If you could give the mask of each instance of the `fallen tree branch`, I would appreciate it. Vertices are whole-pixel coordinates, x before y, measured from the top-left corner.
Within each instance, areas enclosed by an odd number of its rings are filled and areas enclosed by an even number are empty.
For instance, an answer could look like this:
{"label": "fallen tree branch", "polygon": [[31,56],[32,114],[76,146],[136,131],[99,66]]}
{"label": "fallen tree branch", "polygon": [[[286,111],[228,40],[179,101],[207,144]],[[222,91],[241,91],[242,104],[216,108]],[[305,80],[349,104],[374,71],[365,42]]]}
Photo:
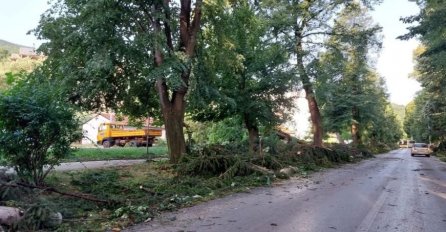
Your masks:
{"label": "fallen tree branch", "polygon": [[264,167],[259,166],[251,163],[249,163],[248,162],[247,167],[253,170],[254,171],[256,171],[266,175],[273,175],[274,173],[275,172],[271,170]]}
{"label": "fallen tree branch", "polygon": [[111,203],[110,201],[99,199],[96,198],[82,193],[77,193],[79,194],[73,193],[63,192],[58,190],[53,187],[49,187],[37,186],[24,183],[18,183],[14,184],[5,184],[10,187],[14,187],[18,188],[19,187],[23,187],[33,189],[39,189],[44,191],[49,192],[57,193],[61,195],[72,197],[90,201],[95,202],[108,204]]}

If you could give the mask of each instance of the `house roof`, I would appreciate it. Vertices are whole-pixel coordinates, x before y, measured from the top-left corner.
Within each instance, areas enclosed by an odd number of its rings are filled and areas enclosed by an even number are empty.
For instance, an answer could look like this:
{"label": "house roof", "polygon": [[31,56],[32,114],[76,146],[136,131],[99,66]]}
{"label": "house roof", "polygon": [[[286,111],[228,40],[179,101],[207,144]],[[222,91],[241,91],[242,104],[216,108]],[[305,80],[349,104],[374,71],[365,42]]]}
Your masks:
{"label": "house roof", "polygon": [[[129,123],[129,119],[126,115],[122,118],[117,117],[116,114],[112,113],[105,112],[101,112],[99,113],[91,113],[83,114],[80,116],[79,116],[81,124],[85,124],[95,118],[99,116],[101,116],[108,120],[112,122],[115,122],[123,124],[127,124]],[[122,120],[117,120],[120,119]]]}

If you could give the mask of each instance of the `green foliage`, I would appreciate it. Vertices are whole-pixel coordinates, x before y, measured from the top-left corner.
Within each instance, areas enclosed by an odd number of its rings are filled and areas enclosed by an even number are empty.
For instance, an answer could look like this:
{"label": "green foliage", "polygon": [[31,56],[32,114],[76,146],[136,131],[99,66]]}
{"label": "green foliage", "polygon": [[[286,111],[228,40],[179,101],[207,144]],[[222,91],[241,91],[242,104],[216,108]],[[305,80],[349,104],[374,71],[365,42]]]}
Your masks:
{"label": "green foliage", "polygon": [[359,131],[352,136],[359,146],[363,144],[373,147],[380,143],[392,144],[397,142],[402,136],[400,124],[397,120],[388,101],[383,79],[373,71],[372,56],[381,46],[379,36],[380,27],[369,24],[372,20],[367,14],[367,10],[360,5],[352,4],[340,12],[333,29],[334,33],[326,43],[328,47],[327,51],[320,54],[320,60],[312,65],[314,75],[319,77],[317,88],[317,98],[320,104],[324,120],[324,127],[326,131],[336,133],[343,134],[359,127]]}
{"label": "green foliage", "polygon": [[226,178],[231,178],[239,174],[244,175],[249,172],[246,167],[246,159],[242,160],[239,153],[229,149],[227,147],[220,145],[208,145],[210,146],[195,147],[191,153],[194,155],[189,155],[185,156],[181,159],[178,167],[178,171],[180,174],[193,175],[206,175],[215,176],[222,175]]}
{"label": "green foliage", "polygon": [[[52,73],[51,78],[60,79],[67,99],[87,110],[108,107],[112,108],[127,115],[137,116],[159,116],[160,111],[154,84],[157,78],[168,78],[168,86],[176,86],[179,81],[179,74],[182,70],[181,54],[166,52],[165,63],[159,67],[155,67],[153,50],[157,47],[162,50],[166,49],[164,34],[154,33],[151,17],[160,18],[161,12],[151,12],[157,3],[153,2],[130,1],[105,1],[100,0],[84,1],[66,0],[56,4],[42,16],[38,28],[34,31],[38,37],[47,41],[38,49],[48,56],[45,65]],[[166,20],[174,31],[178,25],[175,18]],[[175,15],[178,10],[177,6],[170,8],[169,14]],[[146,12],[152,16],[146,18]]]}
{"label": "green foliage", "polygon": [[[356,8],[360,5],[369,8],[381,1],[337,1],[325,0],[303,1],[270,1],[268,0],[261,3],[269,8],[265,12],[266,16],[271,19],[272,25],[271,32],[276,38],[280,38],[282,44],[289,52],[293,52],[294,57],[296,60],[295,71],[302,86],[311,105],[310,111],[313,128],[313,143],[320,146],[322,145],[323,130],[322,125],[322,117],[320,111],[321,105],[315,97],[315,90],[319,84],[321,78],[314,69],[314,64],[319,62],[319,54],[324,51],[330,46],[323,42],[330,35],[343,35],[345,31],[340,30],[338,22],[340,18],[335,18],[340,12],[342,14]],[[348,38],[353,40],[357,40],[361,38],[360,36],[353,36],[350,32]],[[350,26],[354,26],[356,22],[352,21]],[[359,26],[365,22],[358,22]]]}
{"label": "green foliage", "polygon": [[229,180],[237,176],[244,176],[256,173],[262,175],[266,175],[266,171],[261,171],[252,165],[257,165],[274,171],[279,176],[278,170],[288,166],[298,167],[304,170],[314,170],[323,167],[330,167],[335,164],[354,161],[373,156],[368,150],[362,149],[352,148],[346,145],[334,144],[326,148],[316,147],[301,143],[291,143],[280,146],[281,141],[276,142],[277,152],[273,153],[263,151],[262,155],[254,157],[244,154],[240,154],[237,150],[233,150],[229,147],[218,145],[203,146],[194,150],[193,155],[184,156],[178,165],[177,170],[181,175],[204,176],[208,177],[213,176]]}
{"label": "green foliage", "polygon": [[398,121],[398,123],[399,121],[402,127],[404,122],[405,116],[405,107],[404,105],[400,105],[393,103],[391,103],[391,108],[392,106],[393,111],[395,114]]}
{"label": "green foliage", "polygon": [[239,117],[232,117],[230,118],[226,118],[220,121],[216,122],[201,122],[187,121],[187,123],[190,128],[189,129],[192,134],[193,139],[196,144],[221,144],[225,145],[234,144],[234,146],[240,146],[241,149],[246,148],[247,134],[244,130],[242,123]]}
{"label": "green foliage", "polygon": [[415,37],[419,38],[422,44],[415,52],[415,58],[416,66],[414,76],[421,84],[423,88],[416,98],[414,102],[406,108],[407,117],[404,124],[406,132],[409,136],[426,141],[430,138],[434,141],[441,142],[446,140],[446,104],[444,100],[446,96],[444,89],[446,82],[445,74],[446,70],[446,29],[444,26],[446,22],[446,1],[426,0],[424,1],[417,1],[421,9],[419,15],[408,17],[401,20],[405,23],[412,24],[408,29],[409,31],[406,35],[400,36],[400,39],[409,39]]}
{"label": "green foliage", "polygon": [[[213,4],[206,5],[203,18],[203,33],[198,54],[198,63],[194,73],[198,78],[194,80],[191,97],[191,113],[192,119],[202,121],[221,121],[229,118],[233,120],[240,119],[239,124],[243,123],[247,129],[255,131],[262,126],[273,128],[286,118],[286,110],[290,105],[290,99],[285,93],[291,90],[291,80],[292,74],[288,65],[289,53],[281,46],[280,41],[275,41],[268,32],[268,21],[256,10],[256,6],[244,1],[236,1],[225,5],[216,0]],[[220,129],[220,134],[213,134],[217,137],[211,138],[211,142],[216,142],[225,137],[229,140],[239,139],[234,136],[230,138],[229,134]],[[234,125],[232,123],[226,132],[230,132]]]}
{"label": "green foliage", "polygon": [[[427,104],[429,101],[429,94],[424,91],[422,91],[416,96],[415,100],[409,103],[406,108],[406,118],[404,122],[404,128],[408,137],[420,142],[430,142],[429,140],[433,134],[432,127],[435,124],[430,120],[432,120],[431,111],[433,109],[426,109]],[[431,139],[438,140],[439,138],[435,136]]]}
{"label": "green foliage", "polygon": [[54,229],[51,221],[56,219],[54,217],[55,212],[52,204],[46,201],[41,200],[31,205],[26,211],[24,218],[18,226],[20,230],[27,231],[37,231],[41,229]]}
{"label": "green foliage", "polygon": [[22,180],[38,185],[42,184],[48,172],[43,167],[47,165],[51,168],[59,163],[61,159],[67,156],[70,152],[70,147],[71,143],[78,139],[79,135],[76,131],[78,127],[77,122],[74,117],[74,112],[72,108],[58,98],[57,91],[53,87],[51,82],[44,81],[44,76],[36,72],[28,77],[25,81],[20,81],[6,94],[0,95],[0,144],[1,142],[0,152],[7,161],[9,165],[13,166]]}
{"label": "green foliage", "polygon": [[124,206],[117,209],[113,212],[113,217],[120,218],[132,218],[132,220],[137,221],[142,221],[150,217],[151,216],[153,216],[150,212],[149,208],[146,206],[136,206],[130,205],[128,206]]}
{"label": "green foliage", "polygon": [[216,177],[212,178],[199,176],[177,176],[171,165],[161,162],[109,169],[64,173],[57,173],[49,178],[49,184],[63,189],[67,188],[72,191],[77,191],[81,189],[86,193],[100,197],[104,197],[103,200],[117,199],[116,204],[104,205],[73,198],[69,200],[62,196],[54,196],[50,198],[63,213],[65,220],[63,225],[57,229],[62,232],[71,229],[75,226],[78,230],[85,231],[109,230],[113,228],[121,228],[155,217],[160,211],[173,210],[233,192],[246,191],[247,187],[259,186],[267,184],[265,178],[254,176],[235,177],[228,180]]}
{"label": "green foliage", "polygon": [[[80,187],[81,192],[92,194],[96,196],[101,199],[107,199],[113,202],[120,201],[118,194],[126,189],[121,187],[118,182],[114,182],[118,177],[117,171],[111,171],[105,172],[97,171],[93,171],[81,176],[77,179],[72,180],[71,184],[75,185]],[[103,191],[104,188],[110,188],[107,192]]]}

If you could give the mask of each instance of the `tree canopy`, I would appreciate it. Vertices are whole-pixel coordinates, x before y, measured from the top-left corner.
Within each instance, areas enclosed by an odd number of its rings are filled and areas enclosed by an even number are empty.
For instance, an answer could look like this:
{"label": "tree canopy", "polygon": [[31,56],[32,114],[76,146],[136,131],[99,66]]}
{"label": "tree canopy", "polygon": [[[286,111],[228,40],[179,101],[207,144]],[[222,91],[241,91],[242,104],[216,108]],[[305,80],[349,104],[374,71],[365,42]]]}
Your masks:
{"label": "tree canopy", "polygon": [[[177,162],[186,151],[183,128],[185,116],[201,121],[241,120],[248,132],[251,152],[262,131],[270,131],[286,119],[291,103],[291,92],[301,88],[305,91],[310,110],[313,130],[313,143],[321,147],[324,130],[331,132],[343,132],[350,127],[355,141],[361,143],[361,133],[367,135],[364,139],[380,137],[379,127],[394,121],[384,88],[383,80],[374,72],[370,53],[379,47],[378,26],[369,26],[372,20],[362,14],[381,1],[374,0],[350,1],[326,0],[270,1],[186,0],[178,1],[100,0],[58,0],[41,18],[38,28],[34,31],[39,38],[47,40],[39,49],[48,56],[42,69],[53,82],[62,86],[63,97],[84,110],[113,109],[118,112],[135,116],[155,116],[162,120],[166,129],[170,158],[173,163]],[[383,124],[374,123],[378,118]]]}
{"label": "tree canopy", "polygon": [[[39,38],[47,40],[39,49],[49,57],[44,63],[51,73],[51,77],[59,80],[61,85],[66,87],[66,97],[72,102],[86,109],[110,108],[134,115],[162,115],[166,131],[171,161],[176,163],[185,151],[183,128],[183,122],[186,105],[185,97],[188,92],[192,61],[195,55],[195,47],[200,26],[202,1],[198,0],[193,3],[191,0],[171,1],[149,1],[129,0],[119,1],[97,0],[60,0],[41,17],[39,27],[34,31]],[[154,97],[155,89],[158,95]]]}
{"label": "tree canopy", "polygon": [[408,28],[409,32],[399,37],[401,39],[419,38],[422,44],[415,52],[415,56],[416,68],[413,76],[420,82],[423,88],[413,103],[407,106],[406,111],[408,115],[405,122],[405,129],[407,134],[412,137],[426,141],[430,138],[434,141],[445,141],[446,137],[446,104],[444,101],[446,94],[445,88],[446,80],[444,73],[446,73],[446,29],[444,26],[446,22],[446,2],[433,0],[425,0],[421,1],[417,1],[421,8],[420,14],[402,19],[407,24],[417,23]]}
{"label": "tree canopy", "polygon": [[264,127],[273,129],[286,119],[286,111],[290,106],[290,97],[285,94],[292,90],[292,71],[288,65],[289,54],[279,41],[267,33],[271,22],[261,15],[256,6],[243,1],[217,6],[209,10],[209,14],[204,19],[202,41],[195,75],[201,78],[196,80],[196,87],[192,96],[194,107],[191,111],[194,119],[203,121],[217,121],[237,115],[242,121],[249,134],[250,149],[255,149],[255,144],[259,137],[259,128]]}

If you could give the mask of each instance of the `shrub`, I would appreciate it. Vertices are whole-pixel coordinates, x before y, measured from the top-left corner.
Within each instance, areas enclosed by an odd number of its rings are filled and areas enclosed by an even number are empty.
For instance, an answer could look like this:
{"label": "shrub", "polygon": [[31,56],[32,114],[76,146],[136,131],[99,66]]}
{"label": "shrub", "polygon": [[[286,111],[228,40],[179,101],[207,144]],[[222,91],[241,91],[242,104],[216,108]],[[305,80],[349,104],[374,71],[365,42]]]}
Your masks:
{"label": "shrub", "polygon": [[[49,82],[34,82],[29,80],[16,84],[8,93],[0,95],[0,152],[9,165],[13,166],[21,180],[30,183],[37,185],[41,185],[49,170],[55,165],[59,164],[60,160],[68,155],[70,151],[70,144],[80,138],[77,131],[78,125],[74,117],[74,112],[66,102],[62,101],[57,97],[57,93]],[[48,165],[48,170],[43,168]]]}

